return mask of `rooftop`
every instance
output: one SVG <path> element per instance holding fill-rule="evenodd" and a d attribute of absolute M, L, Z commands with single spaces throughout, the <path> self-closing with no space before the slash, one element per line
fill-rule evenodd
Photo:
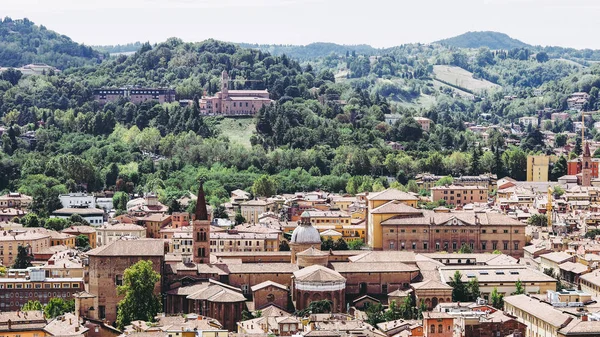
<path fill-rule="evenodd" d="M 92 256 L 117 256 L 121 257 L 130 256 L 158 256 L 163 257 L 165 252 L 164 241 L 155 239 L 136 239 L 134 240 L 115 240 L 106 245 L 95 248 L 87 252 L 87 255 Z"/>

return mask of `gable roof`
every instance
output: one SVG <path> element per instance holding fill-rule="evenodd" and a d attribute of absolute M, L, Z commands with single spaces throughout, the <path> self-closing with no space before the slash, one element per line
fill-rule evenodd
<path fill-rule="evenodd" d="M 294 272 L 294 276 L 296 280 L 300 281 L 309 282 L 321 282 L 325 283 L 332 282 L 330 283 L 339 282 L 345 282 L 346 279 L 338 272 L 325 267 L 320 265 L 314 265 Z"/>
<path fill-rule="evenodd" d="M 87 252 L 87 256 L 117 256 L 121 257 L 130 256 L 164 256 L 165 252 L 164 247 L 164 241 L 156 239 L 137 239 L 133 240 L 116 240 L 106 245 L 98 247 Z"/>
<path fill-rule="evenodd" d="M 389 200 L 389 201 L 393 200 L 408 201 L 418 201 L 418 198 L 413 195 L 409 193 L 405 192 L 393 188 L 389 188 L 381 192 L 371 194 L 367 196 L 367 200 L 382 201 Z"/>
<path fill-rule="evenodd" d="M 406 204 L 399 200 L 393 200 L 378 207 L 377 207 L 370 212 L 373 214 L 410 214 L 419 215 L 423 213 L 422 211 L 412 207 Z"/>
<path fill-rule="evenodd" d="M 284 285 L 268 280 L 258 284 L 251 287 L 251 289 L 253 292 L 267 287 L 271 286 L 282 289 L 287 291 L 288 289 L 288 287 Z"/>

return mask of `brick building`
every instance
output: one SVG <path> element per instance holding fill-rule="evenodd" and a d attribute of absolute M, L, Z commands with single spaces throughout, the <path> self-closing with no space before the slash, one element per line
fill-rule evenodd
<path fill-rule="evenodd" d="M 10 311 L 19 310 L 28 301 L 38 301 L 45 305 L 53 298 L 71 299 L 74 294 L 84 289 L 84 282 L 83 277 L 46 277 L 46 271 L 41 269 L 34 270 L 10 270 L 5 277 L 0 277 L 0 311 Z"/>
<path fill-rule="evenodd" d="M 135 239 L 131 240 L 118 240 L 91 250 L 87 254 L 89 258 L 89 292 L 95 296 L 93 306 L 96 310 L 91 313 L 92 319 L 108 320 L 110 322 L 115 322 L 117 315 L 117 304 L 123 297 L 117 296 L 116 287 L 122 284 L 124 271 L 132 265 L 142 260 L 148 260 L 152 262 L 154 271 L 162 275 L 163 273 L 163 265 L 165 250 L 165 246 L 163 240 L 141 239 Z M 161 292 L 161 283 L 157 283 L 155 289 L 156 294 Z"/>
<path fill-rule="evenodd" d="M 403 205 L 399 208 L 398 205 L 385 205 L 378 208 L 385 214 L 378 214 L 378 209 L 374 210 L 374 215 L 386 216 L 380 222 L 382 229 L 382 250 L 407 250 L 423 253 L 443 251 L 450 252 L 457 252 L 463 244 L 468 246 L 475 252 L 488 253 L 499 250 L 508 255 L 519 257 L 523 256 L 523 248 L 526 242 L 525 233 L 526 224 L 502 214 L 492 213 L 459 211 L 451 212 L 438 212 L 426 210 L 419 210 Z"/>

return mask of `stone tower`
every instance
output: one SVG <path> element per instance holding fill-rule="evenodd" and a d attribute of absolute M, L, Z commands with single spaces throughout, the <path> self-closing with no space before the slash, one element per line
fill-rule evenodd
<path fill-rule="evenodd" d="M 229 79 L 228 74 L 226 70 L 223 70 L 222 74 L 221 93 L 222 94 L 221 98 L 224 100 L 228 98 L 228 85 Z"/>
<path fill-rule="evenodd" d="M 591 186 L 592 167 L 591 152 L 590 154 L 589 142 L 586 142 L 584 150 L 582 157 L 582 186 Z"/>
<path fill-rule="evenodd" d="M 195 218 L 193 222 L 193 262 L 198 263 L 210 263 L 210 220 L 206 205 L 205 195 L 203 189 L 203 183 L 201 180 L 197 198 L 197 202 L 195 212 Z"/>

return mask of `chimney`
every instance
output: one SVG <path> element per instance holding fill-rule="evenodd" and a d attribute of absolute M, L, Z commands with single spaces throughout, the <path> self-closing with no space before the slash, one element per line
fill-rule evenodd
<path fill-rule="evenodd" d="M 12 326 L 12 321 L 9 319 L 7 322 L 8 326 L 8 330 L 11 330 Z"/>
<path fill-rule="evenodd" d="M 69 318 L 69 325 L 72 325 L 72 320 L 73 319 Z"/>
<path fill-rule="evenodd" d="M 581 316 L 581 321 L 588 321 L 588 316 L 589 315 L 585 314 Z"/>

